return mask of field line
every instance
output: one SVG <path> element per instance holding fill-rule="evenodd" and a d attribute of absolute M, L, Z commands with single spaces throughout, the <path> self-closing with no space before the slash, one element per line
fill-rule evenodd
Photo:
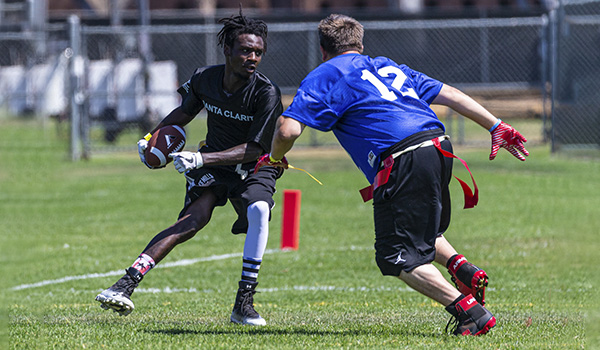
<path fill-rule="evenodd" d="M 101 273 L 94 273 L 82 275 L 71 276 L 67 276 L 57 279 L 40 281 L 35 283 L 18 285 L 9 289 L 15 291 L 40 287 L 48 285 L 58 284 L 78 280 L 82 280 L 114 276 L 119 276 L 124 274 L 124 269 Z M 230 254 L 215 255 L 207 257 L 191 259 L 185 259 L 157 265 L 156 268 L 161 268 L 185 266 L 195 264 L 201 262 L 223 260 L 233 258 L 242 257 L 242 253 L 232 253 Z M 285 250 L 273 249 L 265 250 L 265 254 L 270 254 L 282 252 L 286 252 Z"/>
<path fill-rule="evenodd" d="M 392 291 L 409 292 L 414 292 L 415 290 L 407 286 L 391 287 L 384 286 L 370 287 L 362 286 L 352 287 L 348 287 L 328 285 L 317 286 L 296 285 L 292 286 L 267 288 L 260 288 L 259 293 L 275 293 L 295 291 L 306 291 L 315 292 L 326 291 L 349 292 L 388 292 Z M 212 293 L 216 290 L 199 290 L 195 288 L 178 288 L 165 287 L 161 288 L 137 288 L 136 293 L 158 294 L 161 293 L 169 294 L 174 293 Z"/>
<path fill-rule="evenodd" d="M 71 276 L 67 276 L 57 279 L 40 281 L 35 283 L 18 285 L 11 288 L 9 290 L 17 291 L 27 289 L 36 288 L 48 285 L 58 284 L 78 280 L 82 280 L 114 276 L 119 276 L 124 274 L 124 269 L 101 273 L 94 273 L 82 275 Z M 191 259 L 184 259 L 176 261 L 163 263 L 156 266 L 156 268 L 161 268 L 185 266 L 195 264 L 201 262 L 223 260 L 231 258 L 237 258 L 242 257 L 243 253 L 232 253 L 228 254 L 214 255 L 213 256 Z M 339 248 L 337 249 L 348 250 L 358 250 L 373 249 L 370 247 L 362 247 L 350 246 L 352 247 Z M 290 250 L 268 249 L 264 254 L 271 254 L 291 251 Z"/>

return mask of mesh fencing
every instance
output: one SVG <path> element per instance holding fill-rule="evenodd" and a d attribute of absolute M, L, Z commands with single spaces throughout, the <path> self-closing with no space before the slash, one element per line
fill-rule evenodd
<path fill-rule="evenodd" d="M 550 142 L 554 151 L 569 147 L 597 147 L 600 131 L 600 59 L 600 1 L 584 1 L 561 7 L 545 16 L 518 18 L 389 21 L 365 21 L 365 55 L 386 56 L 467 92 L 498 116 L 509 121 L 535 142 Z M 96 152 L 133 148 L 137 140 L 181 102 L 176 90 L 198 67 L 224 63 L 224 58 L 216 38 L 221 25 L 149 26 L 123 26 L 117 27 L 83 26 L 72 20 L 70 25 L 50 25 L 45 32 L 0 33 L 0 107 L 7 113 L 13 115 L 33 115 L 57 118 L 70 132 L 73 158 L 87 157 Z M 279 85 L 284 95 L 284 105 L 289 104 L 301 80 L 321 62 L 315 23 L 269 23 L 268 51 L 258 69 Z M 447 131 L 458 144 L 469 145 L 489 144 L 489 136 L 449 110 L 436 107 L 436 111 L 447 127 Z M 331 134 L 311 131 L 299 142 L 312 146 L 336 144 Z M 201 140 L 205 134 L 204 123 L 200 121 L 188 125 L 188 139 Z"/>
<path fill-rule="evenodd" d="M 588 1 L 582 1 L 562 8 L 556 13 L 557 23 L 555 36 L 556 46 L 556 62 L 553 80 L 555 88 L 553 92 L 553 112 L 551 134 L 553 149 L 571 148 L 600 147 L 600 7 L 600 2 Z"/>

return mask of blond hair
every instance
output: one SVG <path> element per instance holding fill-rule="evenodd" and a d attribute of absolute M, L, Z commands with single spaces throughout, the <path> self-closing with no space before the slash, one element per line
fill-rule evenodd
<path fill-rule="evenodd" d="M 355 50 L 362 53 L 363 49 L 363 42 L 364 30 L 362 25 L 355 19 L 348 16 L 337 14 L 332 14 L 319 22 L 318 29 L 320 44 L 327 53 L 336 55 L 348 51 Z"/>

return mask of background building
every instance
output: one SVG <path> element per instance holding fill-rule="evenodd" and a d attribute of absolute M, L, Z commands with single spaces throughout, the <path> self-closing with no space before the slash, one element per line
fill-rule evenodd
<path fill-rule="evenodd" d="M 150 12 L 149 17 L 152 23 L 164 21 L 191 22 L 201 23 L 213 21 L 215 16 L 221 16 L 237 10 L 241 1 L 246 14 L 259 13 L 262 18 L 275 21 L 284 18 L 291 21 L 307 20 L 320 17 L 327 13 L 340 12 L 351 15 L 360 19 L 373 18 L 387 19 L 392 18 L 422 17 L 426 18 L 463 17 L 490 17 L 527 16 L 541 13 L 554 7 L 557 0 L 241 0 L 52 0 L 0 0 L 0 28 L 8 28 L 21 27 L 25 29 L 38 28 L 46 22 L 64 21 L 72 14 L 77 14 L 85 22 L 95 22 L 101 24 L 108 22 L 117 23 L 138 23 L 140 9 L 146 9 Z"/>

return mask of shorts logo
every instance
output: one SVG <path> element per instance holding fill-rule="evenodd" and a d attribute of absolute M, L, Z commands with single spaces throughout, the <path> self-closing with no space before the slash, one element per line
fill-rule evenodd
<path fill-rule="evenodd" d="M 187 82 L 182 85 L 182 86 L 186 93 L 189 93 L 191 82 L 189 79 Z"/>
<path fill-rule="evenodd" d="M 203 186 L 207 184 L 210 181 L 214 179 L 214 177 L 212 174 L 208 173 L 204 175 L 195 183 L 199 186 Z"/>
<path fill-rule="evenodd" d="M 188 174 L 190 172 L 186 172 L 185 175 L 186 178 L 188 183 L 188 190 L 192 188 L 197 186 L 199 187 L 203 187 L 207 185 L 212 180 L 214 180 L 214 176 L 212 174 L 208 173 L 204 174 L 201 178 L 197 179 L 193 177 Z"/>
<path fill-rule="evenodd" d="M 400 263 L 403 263 L 407 261 L 401 257 L 402 253 L 402 250 L 398 255 L 398 256 L 395 262 L 396 265 Z"/>
<path fill-rule="evenodd" d="M 368 154 L 368 162 L 371 167 L 374 167 L 375 165 L 376 158 L 377 158 L 373 151 L 370 151 Z"/>

